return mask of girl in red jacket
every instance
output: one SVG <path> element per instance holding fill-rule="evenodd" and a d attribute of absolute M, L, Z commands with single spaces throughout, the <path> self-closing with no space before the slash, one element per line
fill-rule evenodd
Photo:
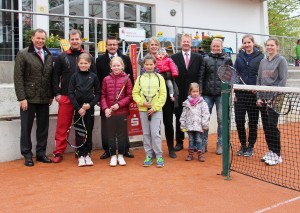
<path fill-rule="evenodd" d="M 173 101 L 175 100 L 174 96 L 173 79 L 174 78 L 178 77 L 178 71 L 176 66 L 172 59 L 168 57 L 168 55 L 165 49 L 164 48 L 160 48 L 157 53 L 156 57 L 157 67 L 159 69 L 159 73 L 161 74 L 165 73 L 166 75 L 166 77 L 163 75 L 165 79 L 166 84 L 168 88 L 171 101 Z"/>
<path fill-rule="evenodd" d="M 125 150 L 125 143 L 128 137 L 127 122 L 127 116 L 129 113 L 129 105 L 132 100 L 132 84 L 130 80 L 124 72 L 124 65 L 123 60 L 119 57 L 115 57 L 110 61 L 111 74 L 104 78 L 102 83 L 101 98 L 101 110 L 103 110 L 107 119 L 107 126 L 110 131 L 107 133 L 109 140 L 109 148 L 111 159 L 110 166 L 116 166 L 118 161 L 118 163 L 123 166 L 127 164 L 123 158 L 123 154 Z M 116 153 L 116 149 L 118 149 L 118 158 Z M 117 148 L 116 141 L 118 145 Z"/>

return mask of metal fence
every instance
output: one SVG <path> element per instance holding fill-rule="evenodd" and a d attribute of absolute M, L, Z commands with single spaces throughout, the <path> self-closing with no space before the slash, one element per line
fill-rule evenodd
<path fill-rule="evenodd" d="M 240 32 L 227 30 L 211 29 L 198 27 L 180 26 L 143 22 L 125 21 L 93 17 L 75 16 L 71 15 L 53 14 L 35 13 L 35 12 L 0 9 L 0 17 L 18 17 L 22 19 L 23 15 L 38 16 L 52 16 L 71 19 L 74 20 L 89 20 L 89 31 L 88 35 L 83 35 L 89 39 L 89 42 L 84 45 L 85 49 L 90 52 L 93 56 L 97 57 L 99 53 L 97 43 L 102 40 L 106 40 L 107 37 L 113 35 L 118 36 L 118 32 L 108 32 L 102 28 L 104 23 L 130 23 L 149 29 L 150 25 L 151 32 L 146 33 L 150 36 L 156 36 L 159 29 L 164 29 L 164 34 L 169 35 L 161 38 L 162 44 L 164 46 L 169 50 L 171 54 L 180 50 L 180 43 L 179 45 L 180 36 L 183 32 L 192 34 L 194 38 L 197 34 L 200 38 L 193 40 L 193 50 L 197 52 L 200 51 L 208 51 L 203 42 L 202 35 L 206 38 L 212 37 L 220 34 L 224 39 L 224 45 L 228 50 L 232 50 L 232 56 L 235 57 L 235 55 L 238 51 L 242 43 L 242 37 L 246 34 L 252 34 L 255 38 L 257 44 L 264 46 L 264 42 L 270 35 L 259 34 L 250 32 Z M 14 61 L 16 55 L 19 49 L 21 49 L 26 46 L 25 41 L 31 36 L 26 34 L 26 30 L 23 26 L 19 28 L 20 23 L 6 21 L 2 18 L 2 33 L 0 30 L 0 61 Z M 278 36 L 280 43 L 280 48 L 279 52 L 285 57 L 290 65 L 294 64 L 296 42 L 297 38 L 284 36 Z M 144 41 L 141 41 L 138 45 L 140 51 L 142 51 Z M 56 32 L 55 29 L 49 29 L 49 34 Z M 67 39 L 68 35 L 63 35 Z M 126 53 L 126 48 L 122 50 Z M 140 54 L 141 57 L 144 54 Z"/>

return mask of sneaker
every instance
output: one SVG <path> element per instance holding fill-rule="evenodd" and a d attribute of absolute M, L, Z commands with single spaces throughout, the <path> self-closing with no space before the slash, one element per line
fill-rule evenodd
<path fill-rule="evenodd" d="M 112 167 L 118 166 L 117 165 L 117 157 L 118 156 L 115 155 L 111 156 L 110 165 Z"/>
<path fill-rule="evenodd" d="M 269 158 L 272 154 L 273 152 L 271 150 L 267 152 L 261 159 L 262 162 L 265 162 L 268 158 L 269 160 Z"/>
<path fill-rule="evenodd" d="M 144 165 L 144 167 L 148 167 L 152 165 L 152 157 L 147 156 L 145 160 L 144 161 L 143 167 Z"/>
<path fill-rule="evenodd" d="M 237 156 L 244 156 L 244 155 L 247 150 L 247 148 L 243 146 L 242 145 L 240 149 L 237 153 Z"/>
<path fill-rule="evenodd" d="M 53 163 L 60 163 L 61 162 L 63 158 L 61 154 L 55 154 L 53 159 L 52 160 Z"/>
<path fill-rule="evenodd" d="M 246 153 L 245 151 L 243 156 L 248 157 L 252 156 L 254 154 L 253 151 L 253 147 L 248 147 L 246 151 Z"/>
<path fill-rule="evenodd" d="M 124 166 L 126 165 L 126 163 L 122 154 L 119 154 L 118 157 L 117 162 L 118 160 L 119 165 Z"/>
<path fill-rule="evenodd" d="M 271 166 L 276 165 L 283 162 L 282 159 L 282 157 L 277 155 L 276 153 L 272 153 L 269 157 L 265 162 L 266 164 Z"/>
<path fill-rule="evenodd" d="M 85 158 L 82 156 L 78 158 L 78 167 L 82 167 L 86 165 Z"/>
<path fill-rule="evenodd" d="M 216 153 L 217 155 L 221 155 L 223 151 L 222 146 L 222 145 L 217 144 L 217 148 Z"/>
<path fill-rule="evenodd" d="M 205 158 L 204 158 L 202 150 L 199 150 L 198 153 L 198 161 L 203 162 L 205 162 Z"/>
<path fill-rule="evenodd" d="M 93 166 L 93 161 L 92 161 L 90 156 L 88 154 L 85 158 L 85 162 L 87 166 Z"/>
<path fill-rule="evenodd" d="M 162 157 L 158 157 L 160 158 L 157 158 L 157 166 L 158 168 L 162 168 L 164 165 L 164 161 Z"/>

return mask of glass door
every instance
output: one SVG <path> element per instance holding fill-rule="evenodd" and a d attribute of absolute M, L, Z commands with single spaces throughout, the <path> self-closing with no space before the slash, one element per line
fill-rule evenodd
<path fill-rule="evenodd" d="M 18 51 L 18 39 L 19 35 L 18 26 L 18 16 L 16 13 L 4 12 L 0 12 L 0 61 L 11 61 L 15 59 L 15 56 Z M 17 0 L 0 0 L 0 7 L 3 9 L 17 9 Z"/>

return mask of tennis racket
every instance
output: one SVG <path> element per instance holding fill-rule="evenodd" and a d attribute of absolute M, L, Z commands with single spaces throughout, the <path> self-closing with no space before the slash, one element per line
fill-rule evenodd
<path fill-rule="evenodd" d="M 288 96 L 287 96 L 284 94 L 278 94 L 270 101 L 265 101 L 263 105 L 267 107 L 268 108 L 272 109 L 273 111 L 279 115 L 287 115 L 291 110 L 291 101 Z"/>
<path fill-rule="evenodd" d="M 87 132 L 84 121 L 83 116 L 80 116 L 69 128 L 66 135 L 66 139 L 69 145 L 74 148 L 77 149 L 83 146 L 85 143 L 87 139 Z M 74 146 L 70 141 L 69 136 L 71 132 L 75 132 L 76 139 L 76 143 Z"/>
<path fill-rule="evenodd" d="M 155 94 L 150 96 L 150 92 L 151 86 L 149 82 L 147 91 L 141 89 L 141 90 L 142 94 L 146 100 L 147 102 L 151 104 L 151 103 L 154 98 L 155 97 L 159 94 L 160 86 L 160 80 L 158 75 L 156 74 L 158 73 L 154 73 L 158 80 L 158 87 L 155 93 Z M 141 87 L 140 82 L 140 78 L 144 75 L 142 74 L 139 79 L 139 83 L 140 89 Z M 151 115 L 149 115 L 148 118 L 149 122 L 151 119 Z M 149 111 L 152 108 L 148 108 Z"/>
<path fill-rule="evenodd" d="M 130 76 L 130 74 L 128 74 L 125 79 L 124 82 L 124 83 L 121 89 L 117 95 L 115 99 L 114 104 L 116 104 L 118 102 L 119 98 L 123 91 L 127 83 Z"/>
<path fill-rule="evenodd" d="M 227 65 L 222 65 L 218 68 L 217 72 L 218 76 L 222 82 L 224 82 L 230 84 L 235 84 L 244 83 L 242 84 L 246 85 L 244 81 L 242 79 L 238 72 L 234 67 Z"/>

